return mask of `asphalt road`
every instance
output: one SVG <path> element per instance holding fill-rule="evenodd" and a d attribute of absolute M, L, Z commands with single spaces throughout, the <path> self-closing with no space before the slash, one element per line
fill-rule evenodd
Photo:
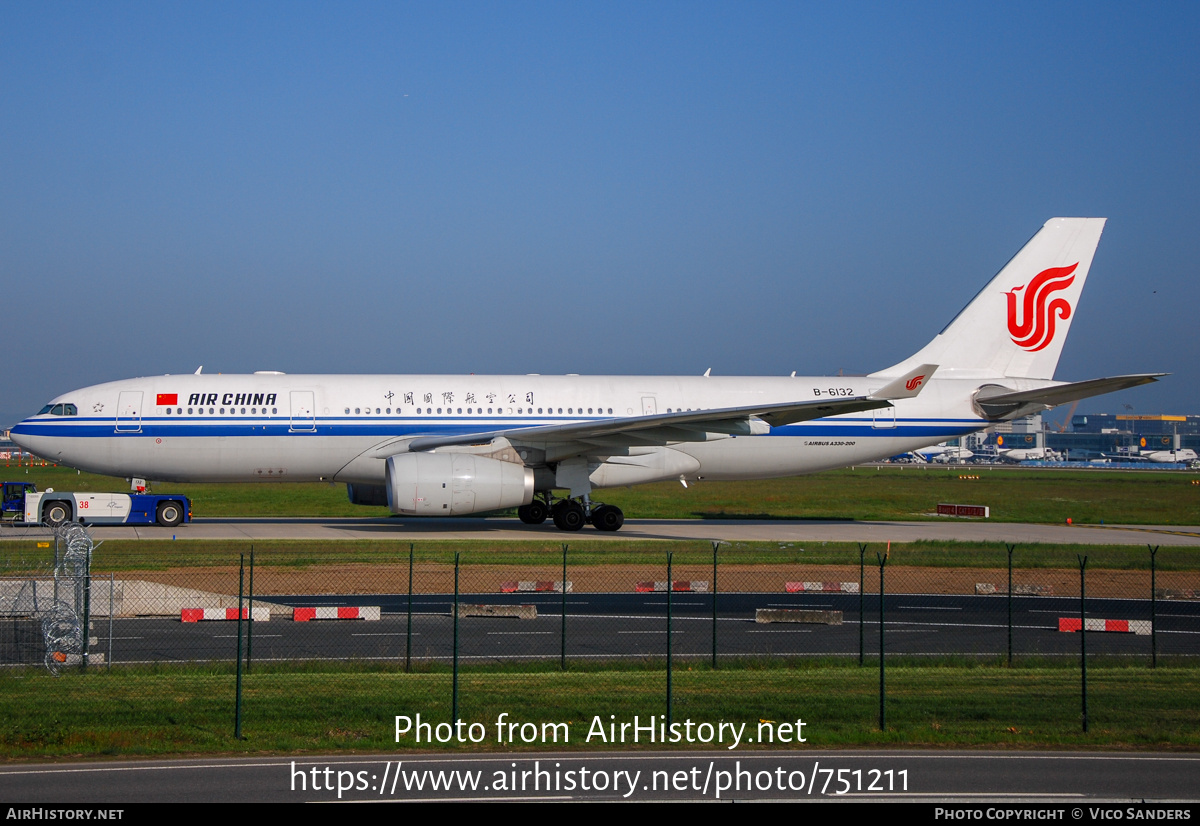
<path fill-rule="evenodd" d="M 1128 811 L 1179 812 L 1200 802 L 1200 756 L 1174 754 L 1099 754 L 894 751 L 826 751 L 799 744 L 789 751 L 724 750 L 664 753 L 588 750 L 568 752 L 425 755 L 400 752 L 375 756 L 315 756 L 126 761 L 85 764 L 33 764 L 0 768 L 0 797 L 8 806 L 43 805 L 238 802 L 255 803 L 344 802 L 588 800 L 684 800 L 729 802 L 759 800 L 949 803 L 980 813 L 970 820 L 1049 819 L 1072 822 L 1136 818 Z M 1007 811 L 1044 813 L 984 817 L 995 806 Z M 1191 811 L 1174 815 L 1173 820 L 1195 819 Z M 120 818 L 132 820 L 136 809 Z"/>
<path fill-rule="evenodd" d="M 449 660 L 453 655 L 452 594 L 414 595 L 411 638 L 408 631 L 406 594 L 389 594 L 364 597 L 297 595 L 269 598 L 274 605 L 380 605 L 383 617 L 378 621 L 339 620 L 292 622 L 290 614 L 273 607 L 271 620 L 253 626 L 253 656 L 258 661 L 309 659 L 403 659 L 410 648 L 412 658 Z M 716 631 L 718 656 L 858 655 L 860 640 L 859 595 L 842 593 L 720 593 Z M 1008 601 L 1002 596 L 888 594 L 884 604 L 886 651 L 893 655 L 1002 655 L 1008 646 Z M 567 595 L 566 656 L 585 659 L 663 657 L 667 646 L 666 592 L 650 593 L 584 593 Z M 93 651 L 111 653 L 113 663 L 233 659 L 236 645 L 235 621 L 180 622 L 178 618 L 131 618 L 108 621 L 99 617 L 93 624 Z M 464 617 L 459 620 L 459 658 L 469 661 L 558 658 L 564 645 L 561 594 L 461 594 L 462 604 L 535 604 L 537 619 Z M 1058 618 L 1079 616 L 1077 597 L 1013 597 L 1013 652 L 1018 655 L 1066 655 L 1080 652 L 1079 634 L 1058 631 Z M 713 644 L 712 595 L 697 593 L 672 593 L 671 648 L 676 657 L 710 657 Z M 1200 604 L 1192 601 L 1158 601 L 1156 650 L 1162 655 L 1200 655 Z M 22 660 L 40 662 L 40 638 L 31 621 L 0 621 L 0 650 L 19 651 Z M 1150 656 L 1151 637 L 1126 633 L 1089 632 L 1088 653 Z M 1089 618 L 1148 620 L 1152 611 L 1148 600 L 1088 599 Z M 755 622 L 757 609 L 811 609 L 842 612 L 841 625 Z M 868 655 L 879 651 L 880 619 L 878 594 L 865 594 L 861 636 Z"/>
<path fill-rule="evenodd" d="M 110 539 L 183 539 L 312 540 L 333 541 L 354 539 L 435 540 L 513 540 L 544 539 L 567 541 L 572 537 L 618 541 L 633 539 L 756 541 L 912 542 L 922 540 L 1105 545 L 1200 545 L 1200 526 L 1077 526 L 995 522 L 954 519 L 927 522 L 778 520 L 675 520 L 631 519 L 616 533 L 603 533 L 588 527 L 577 533 L 560 532 L 549 523 L 530 527 L 513 518 L 400 519 L 385 518 L 294 518 L 199 519 L 173 529 L 154 526 L 89 526 L 95 541 Z M 45 533 L 43 528 L 7 527 L 0 531 L 0 539 L 24 539 Z"/>

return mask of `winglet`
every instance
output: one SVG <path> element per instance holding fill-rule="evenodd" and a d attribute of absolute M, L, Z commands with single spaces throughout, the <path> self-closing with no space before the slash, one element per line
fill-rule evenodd
<path fill-rule="evenodd" d="M 867 398 L 892 400 L 915 397 L 920 393 L 928 380 L 939 367 L 934 364 L 922 364 L 913 369 L 870 394 Z"/>

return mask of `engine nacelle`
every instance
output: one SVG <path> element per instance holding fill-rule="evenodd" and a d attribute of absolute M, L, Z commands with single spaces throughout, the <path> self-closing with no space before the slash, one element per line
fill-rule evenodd
<path fill-rule="evenodd" d="M 389 457 L 386 464 L 386 482 L 388 505 L 393 513 L 423 516 L 454 516 L 515 507 L 531 503 L 534 495 L 534 475 L 532 469 L 513 463 L 463 453 L 407 453 Z"/>

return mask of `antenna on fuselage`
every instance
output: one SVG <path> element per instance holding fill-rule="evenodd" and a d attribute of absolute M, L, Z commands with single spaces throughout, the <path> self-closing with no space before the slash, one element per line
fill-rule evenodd
<path fill-rule="evenodd" d="M 200 365 L 195 372 L 194 375 L 199 375 L 202 373 L 203 365 Z"/>

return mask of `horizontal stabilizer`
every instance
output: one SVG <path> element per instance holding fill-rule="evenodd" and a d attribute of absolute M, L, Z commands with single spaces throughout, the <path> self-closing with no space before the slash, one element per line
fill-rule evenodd
<path fill-rule="evenodd" d="M 870 398 L 894 400 L 914 397 L 919 394 L 938 366 L 934 364 L 922 364 L 870 394 Z"/>
<path fill-rule="evenodd" d="M 1026 391 L 1011 391 L 998 385 L 986 385 L 976 394 L 975 404 L 988 419 L 1004 418 L 1020 411 L 1020 415 L 1028 415 L 1023 409 L 1032 406 L 1047 409 L 1063 404 L 1094 396 L 1155 382 L 1166 373 L 1135 374 L 1081 381 Z"/>

